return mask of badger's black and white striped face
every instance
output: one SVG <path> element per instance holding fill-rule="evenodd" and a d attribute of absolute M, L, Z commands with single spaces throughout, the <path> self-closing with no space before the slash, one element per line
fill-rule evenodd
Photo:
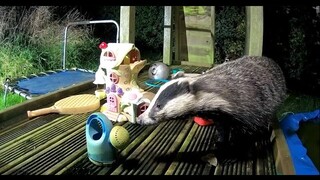
<path fill-rule="evenodd" d="M 147 125 L 155 124 L 163 121 L 173 119 L 182 116 L 190 111 L 192 107 L 190 107 L 192 104 L 193 95 L 191 91 L 190 84 L 187 79 L 183 78 L 179 78 L 181 79 L 172 80 L 161 86 L 154 98 L 152 100 L 147 110 L 142 114 L 138 117 L 137 122 L 138 124 Z"/>

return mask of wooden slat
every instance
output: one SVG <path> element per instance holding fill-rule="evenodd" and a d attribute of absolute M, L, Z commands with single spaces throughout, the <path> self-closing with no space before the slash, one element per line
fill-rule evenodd
<path fill-rule="evenodd" d="M 187 147 L 191 141 L 191 140 L 193 137 L 198 127 L 195 125 L 194 124 L 192 128 L 188 134 L 188 135 L 184 141 L 184 142 L 179 150 L 179 152 L 175 159 L 171 164 L 165 174 L 166 175 L 173 175 L 176 170 L 177 170 L 179 163 L 179 161 L 182 157 L 181 153 L 185 152 L 187 148 Z"/>
<path fill-rule="evenodd" d="M 187 135 L 191 128 L 193 123 L 189 120 L 182 130 L 178 136 L 176 140 L 170 148 L 167 153 L 167 155 L 172 155 L 175 151 L 176 153 L 176 149 L 181 146 L 181 143 L 185 140 L 185 136 Z M 162 162 L 161 164 L 160 162 L 153 172 L 152 175 L 162 175 L 167 167 L 168 166 L 167 163 Z"/>
<path fill-rule="evenodd" d="M 82 136 L 84 128 L 84 123 L 82 123 L 72 129 L 72 133 L 66 136 L 65 136 L 49 146 L 30 157 L 22 162 L 21 162 L 14 167 L 2 174 L 5 174 L 3 175 L 10 174 L 19 173 L 19 171 L 22 171 L 24 175 L 25 174 L 35 175 L 40 174 L 38 173 L 44 170 L 42 169 L 47 169 L 48 167 L 56 165 L 60 163 L 60 161 L 58 162 L 51 162 L 49 161 L 55 160 L 54 156 L 57 156 L 55 155 L 47 156 L 46 160 L 44 162 L 43 156 L 48 154 L 51 151 L 67 141 L 72 137 L 81 134 Z M 68 154 L 69 152 L 64 150 L 64 154 Z M 73 146 L 76 146 L 76 143 L 74 143 Z M 46 164 L 41 164 L 41 163 L 45 163 Z"/>
<path fill-rule="evenodd" d="M 62 167 L 63 168 L 54 175 L 61 175 L 65 173 L 70 169 L 73 167 L 82 160 L 86 158 L 87 158 L 87 151 L 84 152 L 86 153 L 82 153 L 84 154 L 78 156 L 78 157 L 68 164 L 66 166 Z"/>
<path fill-rule="evenodd" d="M 194 123 L 192 119 L 177 121 L 168 121 L 157 125 L 149 126 L 142 126 L 128 122 L 114 123 L 122 126 L 126 128 L 130 135 L 130 144 L 124 149 L 119 151 L 119 155 L 114 164 L 106 166 L 97 166 L 90 161 L 87 156 L 85 138 L 85 122 L 88 114 L 76 115 L 62 115 L 53 114 L 28 120 L 22 118 L 0 133 L 0 156 L 5 157 L 0 159 L 1 164 L 0 169 L 0 174 L 47 174 L 66 175 L 70 174 L 75 175 L 203 175 L 221 175 L 278 174 L 285 171 L 275 167 L 274 157 L 280 159 L 277 164 L 284 165 L 283 157 L 278 157 L 287 151 L 278 142 L 273 142 L 277 145 L 278 149 L 273 149 L 268 142 L 261 142 L 265 156 L 258 156 L 259 159 L 241 161 L 227 165 L 214 167 L 205 162 L 200 159 L 201 156 L 206 154 L 213 142 L 211 140 L 214 130 L 214 126 L 200 126 Z M 147 91 L 156 93 L 159 88 L 148 87 L 143 83 L 148 77 L 147 72 L 140 73 L 138 84 Z M 183 68 L 188 73 L 201 73 L 208 69 L 204 67 L 188 66 L 170 66 Z M 85 90 L 85 91 L 94 93 L 94 88 Z M 277 152 L 274 156 L 272 151 Z M 279 136 L 277 136 L 276 140 L 279 140 Z M 7 154 L 12 151 L 12 155 Z M 34 146 L 37 148 L 29 149 Z"/>
<path fill-rule="evenodd" d="M 4 144 L 15 139 L 16 140 L 22 136 L 23 136 L 36 129 L 44 125 L 47 125 L 54 120 L 59 118 L 62 115 L 56 114 L 48 114 L 48 115 L 44 117 L 31 119 L 28 121 L 24 121 L 20 123 L 18 123 L 13 127 L 8 128 L 4 130 L 0 133 L 0 147 Z"/>
<path fill-rule="evenodd" d="M 246 56 L 247 55 L 251 55 L 260 56 L 262 55 L 263 45 L 263 6 L 247 6 L 246 9 L 246 25 L 247 23 L 246 30 L 245 51 Z"/>
<path fill-rule="evenodd" d="M 273 132 L 275 137 L 274 138 L 272 141 L 273 143 L 273 150 L 274 158 L 276 169 L 276 173 L 280 175 L 294 175 L 295 173 L 295 171 L 291 157 L 291 155 L 287 145 L 286 140 L 282 131 L 279 126 L 279 124 L 275 123 L 274 126 L 274 130 Z"/>
<path fill-rule="evenodd" d="M 80 126 L 85 124 L 80 123 L 82 122 L 71 121 L 75 123 L 68 125 L 62 122 L 67 122 L 67 120 L 63 119 L 61 119 L 66 121 L 63 121 L 60 120 L 59 124 L 54 124 L 50 126 L 44 128 L 38 132 L 35 132 L 35 133 L 25 137 L 12 144 L 5 148 L 2 149 L 0 153 L 3 156 L 2 161 L 3 159 L 3 164 L 1 168 L 0 169 L 0 173 L 3 173 L 8 170 L 21 163 L 32 156 L 40 152 L 58 141 L 62 139 L 66 136 L 74 132 Z M 18 154 L 19 152 L 20 151 L 24 152 L 21 156 L 8 159 L 6 157 L 7 161 L 6 163 L 4 160 L 5 154 Z M 23 148 L 24 142 L 35 142 L 31 145 L 35 144 L 34 148 L 31 147 L 27 149 Z M 44 141 L 40 138 L 46 137 L 51 133 L 59 133 L 51 138 L 53 139 L 44 139 Z M 62 133 L 58 131 L 56 127 L 59 125 L 65 128 L 66 130 Z M 71 116 L 67 117 L 70 118 Z M 79 123 L 78 125 L 76 124 Z"/>

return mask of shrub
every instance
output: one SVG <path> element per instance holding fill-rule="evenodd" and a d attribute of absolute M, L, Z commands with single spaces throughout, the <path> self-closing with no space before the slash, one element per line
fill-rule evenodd
<path fill-rule="evenodd" d="M 84 16 L 80 14 L 77 9 L 69 9 L 64 15 L 54 14 L 61 8 L 64 12 L 66 7 L 42 6 L 32 6 L 28 7 L 22 6 L 14 6 L 10 7 L 4 6 L 0 6 L 0 41 L 2 45 L 0 49 L 1 64 L 0 75 L 1 82 L 7 77 L 16 78 L 34 73 L 38 73 L 42 71 L 51 70 L 62 68 L 61 64 L 64 27 L 70 22 L 81 21 L 86 20 Z M 68 32 L 67 61 L 66 68 L 78 67 L 94 69 L 98 68 L 100 50 L 98 48 L 99 43 L 96 38 L 92 38 L 92 28 L 88 26 L 71 27 Z"/>
<path fill-rule="evenodd" d="M 244 53 L 246 27 L 245 18 L 245 8 L 240 6 L 241 7 L 235 6 L 217 6 L 215 9 L 216 14 L 215 19 L 216 24 L 215 25 L 215 63 L 221 63 L 225 61 L 225 59 L 234 59 L 239 57 L 243 55 Z"/>

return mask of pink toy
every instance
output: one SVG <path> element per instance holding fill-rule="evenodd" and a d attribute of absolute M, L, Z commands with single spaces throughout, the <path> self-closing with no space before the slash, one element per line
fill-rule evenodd
<path fill-rule="evenodd" d="M 94 84 L 105 85 L 105 96 L 100 93 L 99 98 L 106 98 L 107 103 L 103 104 L 100 111 L 106 115 L 110 120 L 119 122 L 124 121 L 129 121 L 135 124 L 136 117 L 146 110 L 154 95 L 153 93 L 145 91 L 138 86 L 137 81 L 138 74 L 145 65 L 147 60 L 140 60 L 140 51 L 131 43 L 107 43 L 103 42 L 98 46 L 101 50 L 100 60 L 100 64 L 95 76 Z M 96 90 L 100 92 L 102 90 Z"/>

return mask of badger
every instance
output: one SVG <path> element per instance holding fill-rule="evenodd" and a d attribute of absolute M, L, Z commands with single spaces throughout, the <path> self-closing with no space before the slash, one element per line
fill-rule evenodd
<path fill-rule="evenodd" d="M 201 74 L 173 79 L 161 86 L 150 103 L 146 111 L 137 117 L 137 123 L 143 125 L 153 125 L 164 121 L 171 120 L 185 119 L 189 117 L 199 116 L 205 119 L 212 119 L 216 128 L 216 134 L 214 140 L 216 145 L 214 149 L 224 149 L 228 147 L 233 150 L 235 145 L 244 146 L 243 142 L 253 142 L 262 137 L 270 133 L 270 128 L 276 116 L 276 111 L 286 98 L 286 82 L 282 71 L 278 64 L 272 59 L 264 56 L 243 56 L 243 57 L 217 65 Z"/>

